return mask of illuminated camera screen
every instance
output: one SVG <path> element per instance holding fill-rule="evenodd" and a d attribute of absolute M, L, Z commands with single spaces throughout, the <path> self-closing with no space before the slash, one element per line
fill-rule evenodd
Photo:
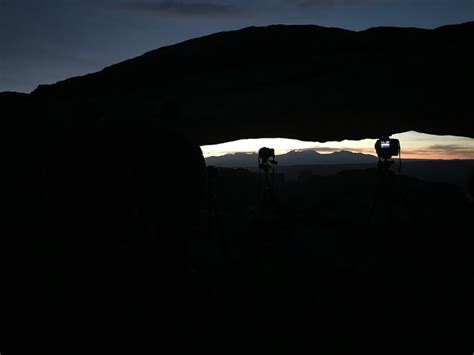
<path fill-rule="evenodd" d="M 381 148 L 383 149 L 390 148 L 390 141 L 381 141 Z"/>

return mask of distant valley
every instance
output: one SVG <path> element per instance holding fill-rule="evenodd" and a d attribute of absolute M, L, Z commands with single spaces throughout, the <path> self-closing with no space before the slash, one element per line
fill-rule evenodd
<path fill-rule="evenodd" d="M 377 157 L 367 154 L 348 152 L 350 151 L 340 151 L 328 154 L 322 154 L 312 150 L 304 150 L 300 151 L 291 151 L 285 154 L 275 156 L 278 166 L 309 165 L 328 164 L 369 164 L 377 162 Z M 206 158 L 207 165 L 212 165 L 220 167 L 237 168 L 248 168 L 257 166 L 258 153 L 237 153 L 235 154 L 228 154 L 223 156 Z"/>
<path fill-rule="evenodd" d="M 362 170 L 375 168 L 378 158 L 372 155 L 345 151 L 336 152 L 329 154 L 323 154 L 310 150 L 304 151 L 292 151 L 286 154 L 276 156 L 277 165 L 276 172 L 284 175 L 285 182 L 294 182 L 306 177 L 314 175 L 326 176 L 335 175 L 342 171 L 353 170 Z M 474 160 L 402 160 L 402 167 L 401 174 L 409 176 L 413 176 L 426 181 L 449 183 L 465 187 L 469 176 L 474 175 Z M 206 158 L 206 164 L 224 168 L 245 168 L 254 172 L 258 171 L 257 162 L 257 154 L 236 153 L 217 157 Z M 392 168 L 393 172 L 399 172 L 398 159 Z"/>

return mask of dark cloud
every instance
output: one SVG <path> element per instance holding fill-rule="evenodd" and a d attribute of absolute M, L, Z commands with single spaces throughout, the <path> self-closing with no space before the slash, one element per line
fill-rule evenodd
<path fill-rule="evenodd" d="M 371 0 L 287 0 L 288 3 L 295 5 L 299 7 L 305 7 L 336 6 L 350 6 L 367 4 Z"/>
<path fill-rule="evenodd" d="M 166 0 L 164 1 L 147 1 L 131 2 L 127 3 L 126 7 L 137 10 L 140 10 L 152 14 L 179 16 L 202 17 L 210 18 L 231 17 L 242 15 L 242 9 L 234 5 L 211 2 L 196 2 L 182 1 Z"/>
<path fill-rule="evenodd" d="M 426 150 L 435 151 L 455 152 L 464 151 L 469 151 L 474 152 L 474 148 L 471 146 L 462 145 L 454 144 L 448 144 L 446 145 L 439 144 L 435 145 L 432 145 L 426 148 L 428 149 Z"/>

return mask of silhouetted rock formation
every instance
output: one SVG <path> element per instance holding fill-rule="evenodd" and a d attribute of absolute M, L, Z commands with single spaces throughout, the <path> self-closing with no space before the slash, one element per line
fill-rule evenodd
<path fill-rule="evenodd" d="M 155 329 L 172 330 L 189 303 L 180 301 L 186 294 L 189 263 L 188 244 L 198 233 L 199 207 L 204 180 L 204 161 L 199 147 L 190 143 L 180 134 L 160 129 L 154 122 L 137 118 L 129 121 L 99 121 L 87 127 L 54 127 L 53 134 L 46 132 L 47 120 L 41 121 L 43 128 L 36 131 L 39 136 L 29 142 L 27 134 L 19 140 L 16 151 L 11 153 L 3 160 L 2 193 L 3 220 L 1 233 L 2 267 L 2 283 L 6 290 L 1 307 L 6 329 L 2 331 L 2 348 L 21 353 L 82 353 L 93 346 L 100 352 L 119 351 L 127 353 L 143 342 L 151 323 Z"/>
<path fill-rule="evenodd" d="M 391 133 L 412 130 L 436 134 L 450 134 L 474 137 L 470 89 L 474 81 L 472 66 L 474 58 L 470 43 L 474 35 L 474 22 L 429 30 L 406 28 L 374 28 L 359 32 L 315 26 L 284 26 L 254 27 L 211 35 L 152 51 L 141 56 L 107 68 L 97 73 L 66 80 L 53 85 L 40 86 L 32 95 L 42 100 L 57 99 L 86 108 L 90 115 L 124 115 L 119 107 L 154 115 L 164 111 L 169 114 L 156 117 L 162 124 L 176 127 L 190 134 L 200 145 L 252 137 L 284 137 L 321 141 L 378 137 L 382 131 Z"/>

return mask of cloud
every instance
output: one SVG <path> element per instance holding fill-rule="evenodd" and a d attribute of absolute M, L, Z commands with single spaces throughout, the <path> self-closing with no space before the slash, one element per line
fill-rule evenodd
<path fill-rule="evenodd" d="M 367 3 L 371 0 L 286 0 L 291 4 L 295 5 L 299 7 L 313 7 L 326 6 L 324 7 L 331 6 L 353 6 L 362 5 Z"/>
<path fill-rule="evenodd" d="M 242 14 L 242 9 L 236 6 L 229 4 L 221 4 L 214 2 L 193 2 L 178 0 L 166 0 L 162 1 L 149 1 L 127 2 L 126 7 L 130 9 L 140 10 L 150 14 L 175 16 L 196 17 L 216 18 L 221 17 L 235 17 Z"/>
<path fill-rule="evenodd" d="M 455 144 L 435 144 L 437 145 L 432 145 L 428 147 L 427 146 L 427 150 L 432 151 L 453 152 L 470 152 L 474 153 L 474 146 L 461 145 Z"/>
<path fill-rule="evenodd" d="M 409 151 L 405 151 L 405 155 L 409 154 L 424 155 L 442 156 L 447 157 L 451 157 L 461 159 L 474 159 L 474 145 L 450 144 L 437 144 L 425 147 L 416 149 L 412 149 Z"/>

